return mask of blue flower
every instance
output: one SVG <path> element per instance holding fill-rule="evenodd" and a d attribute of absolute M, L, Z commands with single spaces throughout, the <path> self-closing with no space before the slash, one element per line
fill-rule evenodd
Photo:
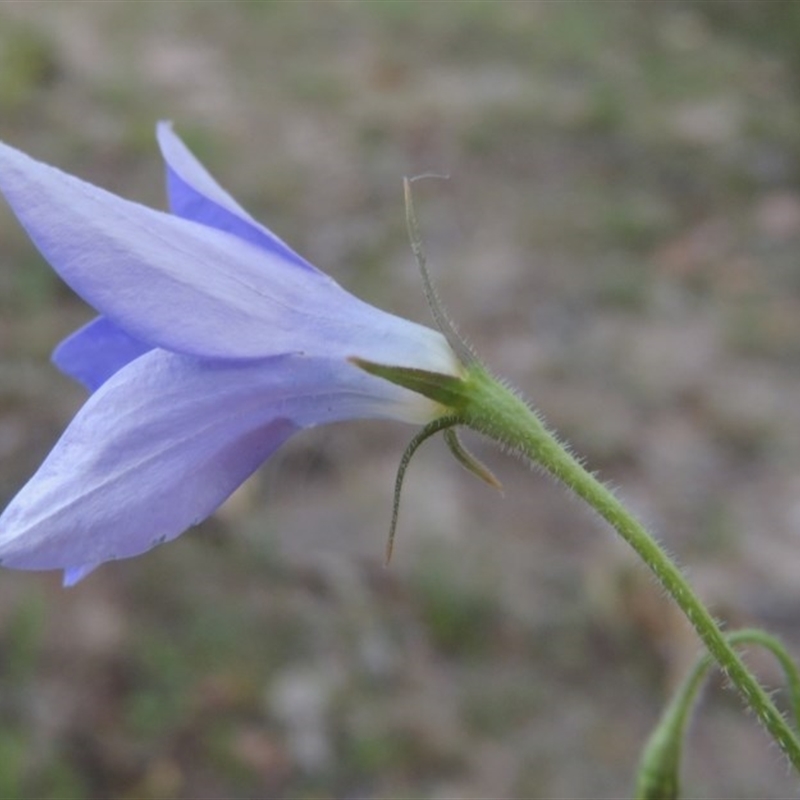
<path fill-rule="evenodd" d="M 159 124 L 157 137 L 165 160 L 171 215 L 130 202 L 0 144 L 0 189 L 37 247 L 67 284 L 102 315 L 59 344 L 52 358 L 60 370 L 82 382 L 92 393 L 43 464 L 0 516 L 0 564 L 19 569 L 65 569 L 65 584 L 74 583 L 102 562 L 139 555 L 205 519 L 293 433 L 316 425 L 355 418 L 384 418 L 424 424 L 441 417 L 448 409 L 427 397 L 359 369 L 350 359 L 454 377 L 460 375 L 461 366 L 442 334 L 386 313 L 355 298 L 246 213 L 210 176 L 165 122 Z"/>

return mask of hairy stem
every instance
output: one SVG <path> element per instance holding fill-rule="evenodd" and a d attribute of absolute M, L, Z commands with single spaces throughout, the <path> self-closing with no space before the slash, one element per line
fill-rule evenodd
<path fill-rule="evenodd" d="M 681 609 L 712 656 L 800 774 L 800 741 L 764 690 L 723 635 L 718 624 L 700 600 L 680 570 L 645 528 L 625 507 L 610 490 L 585 469 L 547 429 L 541 420 L 518 396 L 495 380 L 480 365 L 472 365 L 467 379 L 469 400 L 462 412 L 467 425 L 502 443 L 532 462 L 541 466 L 594 508 L 634 550 Z"/>

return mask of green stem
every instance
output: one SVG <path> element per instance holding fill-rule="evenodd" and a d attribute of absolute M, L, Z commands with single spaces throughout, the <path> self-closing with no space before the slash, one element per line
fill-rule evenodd
<path fill-rule="evenodd" d="M 500 384 L 478 365 L 469 366 L 464 395 L 466 402 L 460 410 L 465 424 L 506 445 L 553 475 L 596 510 L 636 552 L 681 609 L 710 653 L 800 774 L 800 741 L 764 690 L 725 638 L 718 625 L 678 568 L 655 540 L 609 489 L 589 473 L 546 428 L 540 418 L 514 393 Z"/>

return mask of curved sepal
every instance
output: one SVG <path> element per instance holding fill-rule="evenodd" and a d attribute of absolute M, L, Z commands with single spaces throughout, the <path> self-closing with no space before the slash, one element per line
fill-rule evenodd
<path fill-rule="evenodd" d="M 413 456 L 422 443 L 436 434 L 459 423 L 458 417 L 445 416 L 435 420 L 427 425 L 414 436 L 404 452 L 398 467 L 395 483 L 393 502 L 393 508 L 389 534 L 386 547 L 385 562 L 388 565 L 392 557 L 396 530 L 399 513 L 399 506 L 403 483 L 407 469 Z"/>

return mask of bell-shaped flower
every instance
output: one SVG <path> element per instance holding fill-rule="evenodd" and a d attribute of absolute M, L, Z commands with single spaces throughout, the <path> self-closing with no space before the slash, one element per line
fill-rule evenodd
<path fill-rule="evenodd" d="M 52 356 L 57 366 L 92 392 L 46 460 L 0 516 L 0 564 L 21 569 L 65 569 L 65 584 L 74 583 L 100 563 L 143 553 L 205 519 L 294 432 L 321 424 L 357 418 L 383 418 L 426 424 L 447 413 L 446 405 L 360 368 L 355 363 L 369 363 L 452 380 L 462 368 L 442 334 L 361 302 L 303 259 L 266 228 L 250 217 L 214 180 L 165 123 L 158 126 L 158 139 L 166 164 L 170 214 L 120 198 L 0 143 L 0 189 L 39 250 L 61 277 L 101 315 L 61 343 Z"/>

